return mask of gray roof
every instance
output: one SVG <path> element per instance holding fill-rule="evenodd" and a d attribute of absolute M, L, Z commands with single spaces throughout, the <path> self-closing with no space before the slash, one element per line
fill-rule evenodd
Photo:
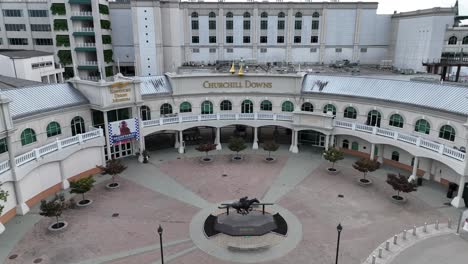
<path fill-rule="evenodd" d="M 42 83 L 24 79 L 19 79 L 17 78 L 0 75 L 0 89 L 11 89 L 24 87 L 37 85 L 41 85 Z"/>
<path fill-rule="evenodd" d="M 435 84 L 434 83 L 407 81 L 382 79 L 378 79 L 367 77 L 347 77 L 333 76 L 313 75 L 309 74 L 305 76 L 303 83 L 303 93 L 318 93 L 360 97 L 402 103 L 419 106 L 461 114 L 468 115 L 468 88 L 459 86 Z M 320 92 L 319 89 L 318 81 L 327 83 Z"/>
<path fill-rule="evenodd" d="M 143 77 L 140 77 L 141 83 L 140 87 L 142 96 L 147 95 L 162 95 L 169 94 L 173 91 L 172 90 L 171 86 L 166 76 L 147 76 Z"/>
<path fill-rule="evenodd" d="M 0 49 L 0 55 L 2 55 L 6 56 L 10 58 L 19 59 L 31 58 L 33 57 L 48 56 L 53 55 L 53 53 L 40 51 L 34 50 L 14 50 Z"/>
<path fill-rule="evenodd" d="M 10 106 L 12 119 L 16 119 L 39 113 L 61 109 L 69 107 L 88 104 L 89 102 L 82 94 L 69 83 L 63 83 L 59 84 L 52 84 L 37 86 L 14 89 L 2 90 L 0 93 L 10 99 L 11 99 Z"/>

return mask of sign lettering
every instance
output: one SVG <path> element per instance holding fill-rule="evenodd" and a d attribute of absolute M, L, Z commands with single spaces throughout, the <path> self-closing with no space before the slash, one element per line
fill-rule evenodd
<path fill-rule="evenodd" d="M 271 82 L 255 82 L 247 80 L 243 81 L 235 82 L 213 82 L 207 81 L 203 82 L 203 87 L 206 88 L 272 88 L 273 86 Z"/>

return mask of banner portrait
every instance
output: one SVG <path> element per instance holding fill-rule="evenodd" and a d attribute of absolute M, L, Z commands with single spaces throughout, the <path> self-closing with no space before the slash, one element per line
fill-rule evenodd
<path fill-rule="evenodd" d="M 139 122 L 138 118 L 134 118 L 130 119 L 122 120 L 109 123 L 108 129 L 109 131 L 109 141 L 110 145 L 118 145 L 123 144 L 129 142 L 133 140 L 139 140 L 140 135 L 139 126 Z"/>

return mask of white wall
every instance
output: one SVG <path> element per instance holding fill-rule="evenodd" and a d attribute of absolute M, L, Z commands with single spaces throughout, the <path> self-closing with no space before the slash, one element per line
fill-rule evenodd
<path fill-rule="evenodd" d="M 133 63 L 135 60 L 135 52 L 133 36 L 132 32 L 133 28 L 130 9 L 118 9 L 110 8 L 110 18 L 112 22 L 112 26 L 115 30 L 111 31 L 112 40 L 112 44 L 114 55 L 114 59 L 117 63 L 117 59 L 121 63 Z"/>
<path fill-rule="evenodd" d="M 136 7 L 136 18 L 138 21 L 137 31 L 139 43 L 139 49 L 136 50 L 139 54 L 140 59 L 139 66 L 140 69 L 139 74 L 142 76 L 155 75 L 157 71 L 157 61 L 156 38 L 156 32 L 154 16 L 155 16 L 153 8 L 143 7 Z M 117 32 L 119 30 L 113 30 Z"/>

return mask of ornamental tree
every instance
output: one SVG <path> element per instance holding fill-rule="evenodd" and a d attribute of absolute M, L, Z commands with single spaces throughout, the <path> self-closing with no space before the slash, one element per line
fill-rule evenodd
<path fill-rule="evenodd" d="M 202 143 L 195 149 L 198 150 L 200 152 L 205 152 L 205 153 L 208 158 L 208 153 L 211 151 L 215 150 L 217 146 L 217 144 L 209 143 Z"/>
<path fill-rule="evenodd" d="M 325 159 L 326 160 L 332 163 L 332 167 L 330 168 L 334 169 L 335 163 L 340 160 L 343 160 L 344 158 L 344 152 L 336 148 L 329 148 L 329 149 L 323 152 L 323 156 Z"/>
<path fill-rule="evenodd" d="M 279 146 L 279 144 L 274 143 L 276 142 L 271 141 L 269 142 L 265 142 L 263 145 L 263 149 L 268 152 L 268 158 L 271 158 L 271 152 L 274 152 L 278 150 Z"/>
<path fill-rule="evenodd" d="M 352 166 L 357 170 L 363 173 L 363 179 L 366 179 L 366 174 L 370 172 L 372 172 L 380 168 L 380 163 L 374 160 L 367 159 L 366 157 L 355 162 Z"/>
<path fill-rule="evenodd" d="M 239 137 L 231 137 L 231 138 L 229 142 L 228 147 L 231 151 L 236 152 L 237 157 L 238 156 L 240 151 L 241 151 L 247 148 L 247 146 L 245 143 L 244 139 Z"/>
<path fill-rule="evenodd" d="M 85 200 L 85 198 L 84 194 L 92 189 L 93 185 L 95 181 L 93 178 L 92 174 L 91 176 L 80 179 L 76 181 L 71 181 L 70 184 L 70 189 L 71 187 L 70 193 L 82 194 L 82 200 Z"/>
<path fill-rule="evenodd" d="M 388 174 L 387 177 L 387 183 L 392 186 L 395 191 L 397 191 L 397 198 L 402 198 L 399 194 L 401 193 L 399 192 L 409 193 L 417 190 L 416 186 L 413 182 L 409 182 L 405 175 L 397 174 L 399 175 L 393 174 Z"/>
<path fill-rule="evenodd" d="M 114 159 L 113 160 L 109 160 L 106 164 L 106 166 L 96 166 L 103 171 L 102 172 L 103 175 L 108 174 L 112 176 L 112 182 L 115 183 L 115 177 L 127 169 L 127 166 L 123 165 L 120 160 Z"/>
<path fill-rule="evenodd" d="M 65 198 L 63 194 L 56 194 L 54 198 L 51 201 L 41 200 L 40 209 L 40 214 L 41 216 L 50 217 L 55 217 L 56 219 L 57 225 L 59 222 L 59 218 L 67 207 L 65 200 Z"/>
<path fill-rule="evenodd" d="M 9 193 L 7 191 L 0 189 L 0 201 L 3 201 L 5 204 L 7 200 L 7 198 L 9 195 Z M 4 205 L 1 205 L 0 203 L 0 214 L 1 216 L 4 208 Z"/>

